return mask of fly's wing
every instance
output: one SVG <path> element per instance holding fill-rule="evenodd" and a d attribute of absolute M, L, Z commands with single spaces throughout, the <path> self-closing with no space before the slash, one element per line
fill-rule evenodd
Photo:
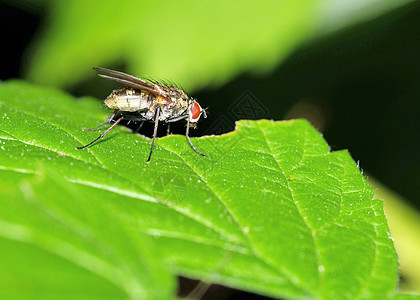
<path fill-rule="evenodd" d="M 139 90 L 144 90 L 153 94 L 159 95 L 165 97 L 165 95 L 162 95 L 162 90 L 156 85 L 141 79 L 125 73 L 104 68 L 94 67 L 93 69 L 98 72 L 100 77 L 115 81 L 120 83 L 125 86 L 133 88 Z"/>

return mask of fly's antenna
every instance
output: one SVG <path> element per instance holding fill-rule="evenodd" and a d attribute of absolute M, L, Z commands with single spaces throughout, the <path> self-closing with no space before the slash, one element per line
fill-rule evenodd
<path fill-rule="evenodd" d="M 206 112 L 208 108 L 207 106 L 206 108 L 202 108 L 202 113 L 204 118 L 207 118 L 207 112 Z"/>

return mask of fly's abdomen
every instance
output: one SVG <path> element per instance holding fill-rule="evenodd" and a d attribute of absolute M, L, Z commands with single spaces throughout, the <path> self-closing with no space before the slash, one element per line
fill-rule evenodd
<path fill-rule="evenodd" d="M 104 102 L 107 107 L 113 109 L 129 112 L 133 112 L 137 111 L 146 110 L 151 106 L 156 96 L 146 92 L 138 90 L 127 88 L 120 88 L 122 89 L 115 90 L 110 94 Z"/>

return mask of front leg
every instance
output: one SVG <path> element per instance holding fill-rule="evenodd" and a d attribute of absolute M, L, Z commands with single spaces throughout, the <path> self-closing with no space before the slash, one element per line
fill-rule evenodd
<path fill-rule="evenodd" d="M 83 130 L 95 131 L 101 128 L 109 123 L 113 121 L 113 119 L 117 113 L 118 111 L 119 110 L 114 110 L 114 112 L 110 118 L 105 122 L 99 126 L 95 128 L 90 128 L 82 127 Z"/>
<path fill-rule="evenodd" d="M 193 144 L 189 136 L 189 132 L 190 122 L 188 117 L 187 119 L 187 123 L 186 136 L 191 146 L 194 150 L 195 152 L 204 157 L 205 157 L 207 156 L 199 152 Z"/>
<path fill-rule="evenodd" d="M 188 118 L 188 113 L 185 113 L 179 116 L 175 117 L 165 120 L 166 123 L 174 122 L 184 119 Z"/>
<path fill-rule="evenodd" d="M 121 116 L 116 122 L 103 133 L 100 136 L 89 143 L 85 145 L 80 147 L 76 147 L 76 150 L 78 150 L 86 148 L 90 146 L 100 139 L 102 138 L 116 126 L 120 121 L 124 119 L 124 116 Z"/>

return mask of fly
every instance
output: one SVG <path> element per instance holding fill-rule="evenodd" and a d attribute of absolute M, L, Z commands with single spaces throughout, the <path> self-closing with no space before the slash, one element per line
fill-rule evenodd
<path fill-rule="evenodd" d="M 104 123 L 96 128 L 89 129 L 83 128 L 87 130 L 97 130 L 114 120 L 114 116 L 119 118 L 104 132 L 96 139 L 84 146 L 76 147 L 76 149 L 82 149 L 90 146 L 109 132 L 119 123 L 123 120 L 141 121 L 141 126 L 144 121 L 154 122 L 154 129 L 151 147 L 147 162 L 150 162 L 157 131 L 159 121 L 163 121 L 167 123 L 174 122 L 185 119 L 187 120 L 186 135 L 187 139 L 195 152 L 204 157 L 206 156 L 199 152 L 193 144 L 189 136 L 189 127 L 196 128 L 198 121 L 202 115 L 206 118 L 206 111 L 195 100 L 191 98 L 181 89 L 173 85 L 167 84 L 162 84 L 146 81 L 125 73 L 104 68 L 94 67 L 93 69 L 98 72 L 100 77 L 115 81 L 124 85 L 124 87 L 113 91 L 103 102 L 109 108 L 114 110 L 113 115 Z"/>

